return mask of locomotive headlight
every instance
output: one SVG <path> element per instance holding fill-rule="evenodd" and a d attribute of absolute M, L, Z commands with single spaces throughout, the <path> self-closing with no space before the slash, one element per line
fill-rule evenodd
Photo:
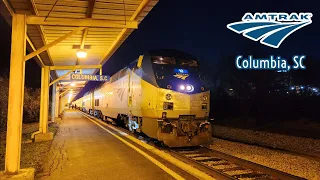
<path fill-rule="evenodd" d="M 191 85 L 187 85 L 186 88 L 187 92 L 193 92 L 194 91 L 194 87 Z"/>
<path fill-rule="evenodd" d="M 202 98 L 203 101 L 207 101 L 208 100 L 208 96 L 204 95 Z"/>
<path fill-rule="evenodd" d="M 194 91 L 194 87 L 190 84 L 183 84 L 185 85 L 180 85 L 179 88 L 181 91 L 192 92 Z"/>
<path fill-rule="evenodd" d="M 166 94 L 166 98 L 167 100 L 171 100 L 172 99 L 172 95 L 170 94 Z"/>

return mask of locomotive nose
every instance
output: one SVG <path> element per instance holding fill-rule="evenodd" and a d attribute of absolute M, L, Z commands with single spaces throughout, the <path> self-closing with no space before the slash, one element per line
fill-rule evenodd
<path fill-rule="evenodd" d="M 194 122 L 183 122 L 181 126 L 181 130 L 185 133 L 189 135 L 187 136 L 192 136 L 196 133 L 198 128 L 197 127 L 197 126 L 192 123 Z"/>

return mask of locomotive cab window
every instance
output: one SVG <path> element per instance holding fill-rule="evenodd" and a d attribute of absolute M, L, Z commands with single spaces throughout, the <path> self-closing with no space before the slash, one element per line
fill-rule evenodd
<path fill-rule="evenodd" d="M 180 59 L 179 61 L 181 66 L 185 66 L 198 67 L 199 66 L 197 61 L 195 60 L 184 59 Z"/>
<path fill-rule="evenodd" d="M 174 58 L 172 57 L 168 57 L 156 56 L 152 56 L 151 58 L 153 63 L 156 64 L 176 64 L 176 62 Z"/>
<path fill-rule="evenodd" d="M 99 99 L 95 99 L 95 106 L 99 106 Z"/>
<path fill-rule="evenodd" d="M 164 102 L 163 107 L 164 110 L 173 110 L 173 102 Z"/>

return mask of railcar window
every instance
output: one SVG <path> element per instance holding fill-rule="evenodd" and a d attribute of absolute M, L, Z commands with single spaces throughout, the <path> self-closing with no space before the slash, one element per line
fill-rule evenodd
<path fill-rule="evenodd" d="M 99 99 L 95 99 L 95 106 L 99 106 Z"/>
<path fill-rule="evenodd" d="M 153 63 L 156 64 L 176 64 L 176 62 L 174 58 L 172 57 L 168 57 L 156 56 L 152 56 L 151 58 Z"/>

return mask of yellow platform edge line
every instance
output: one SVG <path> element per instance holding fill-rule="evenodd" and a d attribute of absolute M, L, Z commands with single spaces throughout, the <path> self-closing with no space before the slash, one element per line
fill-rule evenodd
<path fill-rule="evenodd" d="M 145 143 L 146 142 L 141 141 L 130 135 L 126 136 L 126 137 L 139 145 L 152 152 L 162 158 L 166 160 L 180 168 L 185 171 L 199 179 L 205 179 L 207 180 L 212 179 L 210 180 L 214 179 L 214 178 L 203 172 L 175 158 L 169 154 L 158 149 L 150 145 Z M 124 133 L 122 131 L 115 128 L 102 121 L 99 120 L 99 123 L 95 121 L 93 121 L 93 118 L 84 113 L 81 112 L 83 115 L 98 125 L 104 129 L 105 129 L 104 127 L 99 124 L 100 123 L 120 133 Z M 109 130 L 106 129 L 108 132 Z M 120 137 L 119 137 L 119 138 L 123 139 Z M 124 138 L 123 141 L 125 141 Z"/>

